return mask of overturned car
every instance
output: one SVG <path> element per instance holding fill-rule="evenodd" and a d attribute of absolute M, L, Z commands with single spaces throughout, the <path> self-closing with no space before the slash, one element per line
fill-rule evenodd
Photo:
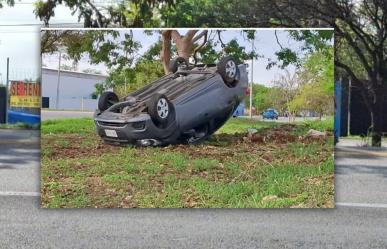
<path fill-rule="evenodd" d="M 171 61 L 170 68 L 171 73 L 166 75 L 150 84 L 130 94 L 121 101 L 113 92 L 104 92 L 99 99 L 98 109 L 93 116 L 98 133 L 105 142 L 116 144 L 134 144 L 142 146 L 154 146 L 180 143 L 193 144 L 202 142 L 222 126 L 232 115 L 247 93 L 248 84 L 246 65 L 242 64 L 238 66 L 232 58 L 228 56 L 223 58 L 216 64 L 202 64 L 192 65 L 180 57 Z"/>

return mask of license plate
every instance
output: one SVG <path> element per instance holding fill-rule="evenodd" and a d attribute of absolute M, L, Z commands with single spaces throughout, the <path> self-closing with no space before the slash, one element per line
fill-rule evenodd
<path fill-rule="evenodd" d="M 115 130 L 111 130 L 105 129 L 105 132 L 106 136 L 111 137 L 118 137 L 116 131 Z"/>

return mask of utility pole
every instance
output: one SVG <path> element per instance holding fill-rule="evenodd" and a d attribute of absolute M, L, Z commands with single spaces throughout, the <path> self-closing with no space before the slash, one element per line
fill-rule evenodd
<path fill-rule="evenodd" d="M 124 85 L 125 83 L 124 87 L 125 95 L 127 92 L 127 87 L 126 74 L 125 75 L 125 79 L 124 77 L 125 80 Z"/>
<path fill-rule="evenodd" d="M 351 81 L 351 77 L 349 77 L 348 88 L 348 115 L 347 132 L 347 136 L 351 135 L 350 134 L 350 129 L 351 113 L 351 109 L 350 111 L 351 105 L 351 89 L 352 85 Z"/>
<path fill-rule="evenodd" d="M 59 94 L 60 82 L 60 78 L 61 62 L 61 51 L 59 51 L 59 61 L 58 72 L 57 83 L 56 98 L 56 109 L 59 109 Z"/>
<path fill-rule="evenodd" d="M 250 104 L 249 109 L 250 109 L 249 113 L 250 115 L 250 119 L 252 119 L 252 108 L 253 92 L 253 69 L 254 57 L 252 57 L 251 66 L 251 75 L 250 92 Z M 254 51 L 254 38 L 252 41 L 252 51 Z"/>
<path fill-rule="evenodd" d="M 8 121 L 8 109 L 9 93 L 9 57 L 7 57 L 7 63 L 6 84 L 6 99 L 5 104 L 6 102 L 5 107 L 5 122 L 7 125 Z"/>

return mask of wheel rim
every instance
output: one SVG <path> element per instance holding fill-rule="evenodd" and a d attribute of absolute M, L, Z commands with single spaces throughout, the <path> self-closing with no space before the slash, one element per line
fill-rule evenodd
<path fill-rule="evenodd" d="M 226 73 L 227 77 L 232 78 L 234 78 L 236 74 L 236 65 L 234 61 L 230 60 L 226 63 Z"/>
<path fill-rule="evenodd" d="M 167 100 L 164 98 L 160 98 L 157 103 L 157 112 L 159 117 L 163 119 L 164 119 L 168 116 L 169 112 L 169 106 Z"/>

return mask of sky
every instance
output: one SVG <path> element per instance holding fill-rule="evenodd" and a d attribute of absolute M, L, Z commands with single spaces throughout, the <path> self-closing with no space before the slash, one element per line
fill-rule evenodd
<path fill-rule="evenodd" d="M 41 22 L 36 18 L 32 12 L 33 8 L 33 0 L 25 0 L 27 1 L 16 2 L 15 6 L 11 8 L 6 6 L 0 10 L 0 84 L 6 82 L 6 58 L 10 57 L 10 79 L 36 78 L 39 74 L 40 70 L 40 54 L 39 50 L 40 36 L 39 31 Z M 254 44 L 257 53 L 264 56 L 254 61 L 254 65 L 253 69 L 254 73 L 253 81 L 268 86 L 284 71 L 277 68 L 266 70 L 267 58 L 275 59 L 274 53 L 280 49 L 275 39 L 274 30 L 267 30 L 258 30 Z M 57 23 L 66 24 L 70 27 L 79 27 L 78 21 L 76 16 L 71 16 L 71 11 L 64 6 L 59 6 L 51 23 Z M 237 38 L 241 45 L 251 49 L 251 43 L 244 40 L 241 36 L 240 31 L 234 30 L 229 30 L 222 33 L 223 42 L 226 42 L 233 38 Z M 142 47 L 140 53 L 144 51 L 153 43 L 157 40 L 157 34 L 151 37 L 147 36 L 141 31 L 136 31 L 135 35 L 135 39 L 141 41 Z M 288 38 L 286 32 L 282 31 L 278 31 L 278 35 L 282 45 L 288 47 L 298 50 L 300 44 Z M 44 64 L 51 68 L 57 68 L 58 62 L 58 55 L 54 54 L 44 58 Z M 95 68 L 102 71 L 106 71 L 104 65 L 90 66 L 86 58 L 79 63 L 79 70 L 87 68 Z M 296 69 L 291 65 L 288 70 L 293 73 Z M 183 33 L 187 31 L 179 30 Z"/>
<path fill-rule="evenodd" d="M 15 1 L 15 7 L 9 7 L 5 5 L 0 10 L 0 84 L 5 83 L 6 79 L 6 61 L 8 56 L 10 59 L 10 79 L 15 78 L 19 79 L 30 78 L 35 78 L 39 75 L 40 59 L 39 45 L 41 21 L 35 18 L 33 11 L 33 4 L 34 0 L 25 0 L 20 1 Z M 71 16 L 71 11 L 67 8 L 63 6 L 58 6 L 55 15 L 52 19 L 52 23 L 57 23 L 71 25 L 76 25 L 78 20 L 77 16 Z"/>

